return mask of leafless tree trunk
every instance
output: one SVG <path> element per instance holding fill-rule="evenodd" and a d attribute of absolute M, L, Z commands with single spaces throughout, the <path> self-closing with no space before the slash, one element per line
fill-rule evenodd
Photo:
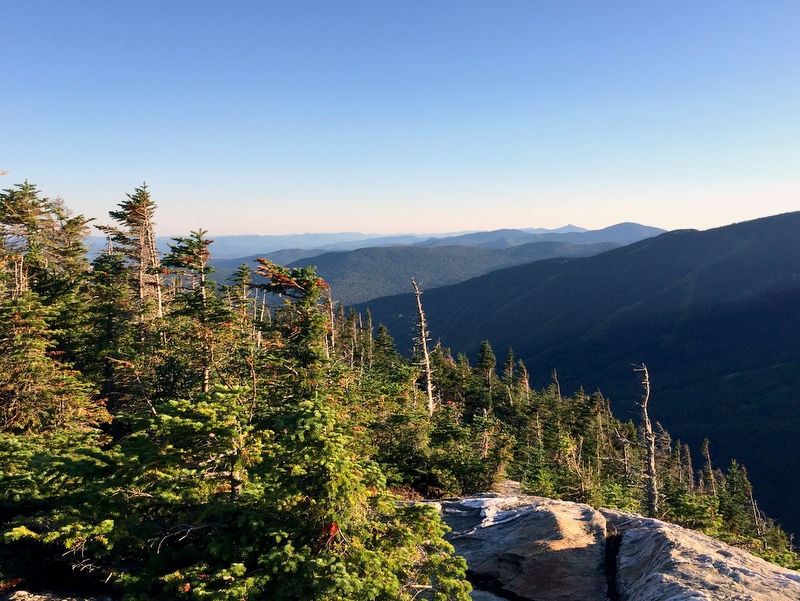
<path fill-rule="evenodd" d="M 621 442 L 623 454 L 623 459 L 622 459 L 626 483 L 630 482 L 631 478 L 630 459 L 628 449 L 631 443 L 625 435 L 615 428 L 615 433 L 620 442 Z"/>
<path fill-rule="evenodd" d="M 489 456 L 490 440 L 490 432 L 484 421 L 484 425 L 481 437 L 481 441 L 480 445 L 481 451 L 480 459 L 485 459 Z M 483 417 L 485 421 L 488 417 L 488 412 L 485 407 L 483 410 Z"/>
<path fill-rule="evenodd" d="M 329 345 L 328 357 L 332 356 L 335 352 L 336 348 L 336 334 L 335 336 L 336 325 L 334 309 L 334 305 L 330 288 L 328 288 L 325 301 L 328 314 L 329 326 Z"/>
<path fill-rule="evenodd" d="M 716 479 L 714 475 L 712 462 L 710 457 L 709 440 L 706 438 L 703 443 L 702 450 L 702 454 L 704 459 L 703 480 L 703 485 L 707 492 L 708 493 L 715 497 L 717 496 L 716 483 Z"/>
<path fill-rule="evenodd" d="M 650 394 L 650 385 L 649 374 L 646 365 L 642 364 L 641 366 L 635 368 L 635 371 L 642 373 L 643 385 L 645 391 L 641 405 L 642 410 L 641 415 L 643 436 L 646 452 L 646 471 L 645 475 L 646 481 L 647 500 L 648 512 L 651 517 L 658 517 L 659 503 L 659 498 L 658 481 L 656 469 L 655 437 L 648 413 L 648 405 Z"/>
<path fill-rule="evenodd" d="M 413 277 L 411 281 L 414 288 L 417 303 L 418 313 L 418 340 L 422 354 L 422 368 L 426 386 L 427 404 L 429 415 L 433 415 L 435 404 L 433 390 L 432 373 L 427 343 L 429 337 L 426 320 L 421 301 L 421 292 Z"/>
<path fill-rule="evenodd" d="M 368 368 L 372 368 L 373 365 L 374 353 L 373 326 L 372 315 L 369 309 L 366 310 L 366 346 L 367 344 L 366 353 L 366 364 Z"/>
<path fill-rule="evenodd" d="M 766 531 L 765 519 L 758 507 L 751 488 L 748 493 L 750 504 L 753 514 L 754 522 L 758 536 L 764 535 Z"/>
<path fill-rule="evenodd" d="M 151 295 L 156 304 L 156 314 L 159 318 L 163 317 L 163 309 L 161 276 L 158 271 L 160 263 L 156 246 L 153 224 L 145 213 L 139 236 L 139 292 L 140 300 L 144 300 Z"/>

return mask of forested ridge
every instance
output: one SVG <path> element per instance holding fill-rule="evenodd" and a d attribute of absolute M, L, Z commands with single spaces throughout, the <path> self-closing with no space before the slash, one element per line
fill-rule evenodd
<path fill-rule="evenodd" d="M 505 267 L 559 256 L 587 256 L 605 251 L 618 246 L 612 243 L 576 244 L 564 242 L 533 242 L 503 249 L 460 246 L 442 246 L 430 247 L 402 246 L 367 248 L 344 252 L 328 252 L 310 258 L 306 256 L 288 263 L 287 267 L 301 267 L 313 263 L 317 271 L 331 287 L 335 298 L 344 305 L 349 306 L 383 296 L 399 294 L 408 290 L 408 281 L 413 277 L 425 284 L 427 289 L 463 281 Z M 215 267 L 218 271 L 217 282 L 228 278 L 244 259 L 235 264 L 231 261 L 215 262 Z M 273 257 L 265 257 L 277 262 Z"/>
<path fill-rule="evenodd" d="M 800 470 L 800 389 L 798 385 L 800 341 L 800 212 L 771 216 L 705 231 L 673 231 L 588 258 L 546 260 L 501 270 L 456 285 L 425 290 L 425 309 L 434 336 L 458 351 L 474 357 L 486 338 L 499 350 L 511 347 L 528 368 L 533 387 L 546 387 L 555 367 L 564 390 L 600 390 L 612 403 L 617 418 L 636 419 L 641 388 L 631 375 L 630 364 L 646 363 L 653 373 L 653 417 L 696 450 L 707 436 L 712 441 L 716 459 L 726 465 L 735 457 L 749 467 L 765 511 L 777 517 L 789 531 L 800 532 L 800 480 L 785 475 Z M 402 353 L 410 353 L 414 299 L 409 286 L 407 295 L 374 300 L 354 308 L 361 311 L 369 307 L 375 319 L 390 328 Z"/>
<path fill-rule="evenodd" d="M 557 257 L 584 257 L 598 254 L 619 246 L 663 233 L 660 229 L 625 222 L 601 230 L 533 233 L 520 230 L 504 230 L 438 237 L 414 242 L 411 235 L 361 241 L 366 246 L 357 248 L 318 250 L 285 249 L 274 252 L 212 261 L 217 272 L 211 277 L 224 283 L 243 262 L 250 262 L 260 257 L 290 267 L 303 267 L 312 262 L 319 273 L 331 287 L 336 300 L 347 306 L 408 291 L 408 281 L 413 277 L 427 289 L 450 285 L 507 267 Z"/>
<path fill-rule="evenodd" d="M 174 240 L 167 255 L 156 253 L 154 233 L 155 205 L 143 184 L 109 213 L 115 225 L 103 227 L 109 247 L 89 264 L 83 244 L 90 222 L 26 182 L 0 194 L 0 591 L 20 586 L 119 593 L 131 599 L 469 599 L 464 563 L 442 537 L 446 529 L 432 507 L 409 500 L 484 491 L 501 478 L 515 478 L 531 493 L 646 513 L 705 531 L 788 566 L 800 566 L 784 532 L 759 511 L 745 468 L 734 462 L 723 472 L 712 464 L 713 442 L 693 452 L 643 415 L 637 423 L 616 420 L 602 395 L 562 394 L 556 373 L 546 389 L 531 390 L 526 366 L 509 350 L 500 366 L 489 342 L 484 342 L 474 363 L 438 344 L 429 349 L 427 364 L 399 356 L 389 331 L 364 314 L 344 311 L 312 268 L 285 268 L 263 259 L 254 270 L 245 263 L 224 286 L 208 278 L 213 245 L 202 230 Z M 430 344 L 423 331 L 418 348 Z"/>

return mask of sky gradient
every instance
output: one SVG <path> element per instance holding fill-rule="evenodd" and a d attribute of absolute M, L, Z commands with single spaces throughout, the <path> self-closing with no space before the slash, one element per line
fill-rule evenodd
<path fill-rule="evenodd" d="M 157 205 L 157 234 L 182 235 L 202 227 L 212 235 L 358 231 L 372 233 L 419 233 L 576 225 L 594 230 L 627 220 L 668 229 L 710 227 L 800 209 L 800 4 L 796 0 L 760 2 L 727 0 L 653 2 L 597 0 L 284 2 L 0 0 L 0 42 L 5 90 L 0 97 L 0 165 L 2 189 L 27 179 L 49 196 L 61 196 L 73 210 L 107 224 L 109 211 L 145 180 Z"/>

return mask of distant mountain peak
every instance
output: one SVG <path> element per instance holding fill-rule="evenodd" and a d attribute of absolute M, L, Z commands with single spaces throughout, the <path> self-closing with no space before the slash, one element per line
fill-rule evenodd
<path fill-rule="evenodd" d="M 585 228 L 569 224 L 555 229 L 539 228 L 522 228 L 522 231 L 528 233 L 539 234 L 558 233 L 556 234 L 567 233 L 579 233 L 589 231 Z"/>

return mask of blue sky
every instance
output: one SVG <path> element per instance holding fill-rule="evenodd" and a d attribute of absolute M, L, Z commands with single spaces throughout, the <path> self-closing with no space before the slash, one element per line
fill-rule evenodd
<path fill-rule="evenodd" d="M 708 0 L 658 2 L 595 0 L 328 2 L 0 0 L 0 53 L 5 90 L 0 97 L 0 170 L 12 171 L 0 178 L 3 189 L 28 178 L 48 196 L 61 196 L 75 211 L 107 223 L 107 213 L 145 180 L 157 205 L 158 234 L 181 235 L 202 227 L 213 235 L 356 231 L 373 233 L 430 232 L 575 225 L 593 229 L 628 220 L 665 228 L 704 228 L 800 209 L 800 2 Z"/>

